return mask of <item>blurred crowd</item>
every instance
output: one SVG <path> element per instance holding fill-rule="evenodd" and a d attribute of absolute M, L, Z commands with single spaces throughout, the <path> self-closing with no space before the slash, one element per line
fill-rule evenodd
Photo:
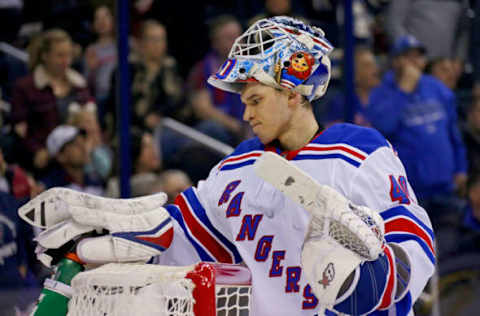
<path fill-rule="evenodd" d="M 480 33 L 472 31 L 480 28 L 480 1 L 470 0 L 419 1 L 353 0 L 355 49 L 354 56 L 354 100 L 347 105 L 343 74 L 344 18 L 343 0 L 263 0 L 188 1 L 181 5 L 172 1 L 131 0 L 129 72 L 131 87 L 131 103 L 130 156 L 132 164 L 131 190 L 134 197 L 165 191 L 171 203 L 178 193 L 205 177 L 222 155 L 162 125 L 162 119 L 169 117 L 233 147 L 253 135 L 248 125 L 243 122 L 243 106 L 238 95 L 218 90 L 205 83 L 208 76 L 216 71 L 226 58 L 235 38 L 257 19 L 279 15 L 292 16 L 321 27 L 336 48 L 332 55 L 332 80 L 326 95 L 314 104 L 317 120 L 325 127 L 342 122 L 376 128 L 390 141 L 404 165 L 411 185 L 419 203 L 427 210 L 436 232 L 439 263 L 461 252 L 480 252 Z M 60 186 L 108 197 L 119 197 L 119 146 L 116 83 L 118 78 L 117 61 L 115 1 L 101 0 L 38 1 L 30 0 L 0 0 L 0 78 L 0 315 L 14 315 L 26 310 L 38 294 L 43 278 L 48 274 L 35 259 L 32 228 L 23 224 L 15 214 L 19 206 L 46 189 Z M 411 191 L 404 180 L 391 178 L 391 199 L 402 203 Z"/>

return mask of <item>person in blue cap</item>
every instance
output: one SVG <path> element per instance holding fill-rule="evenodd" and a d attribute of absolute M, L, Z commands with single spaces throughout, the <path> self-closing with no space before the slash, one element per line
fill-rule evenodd
<path fill-rule="evenodd" d="M 457 124 L 456 100 L 452 91 L 434 77 L 423 73 L 426 63 L 425 46 L 412 35 L 399 37 L 391 48 L 391 71 L 386 73 L 380 86 L 375 89 L 371 95 L 367 115 L 372 125 L 376 128 L 392 143 L 405 167 L 411 184 L 415 191 L 420 203 L 430 214 L 435 227 L 435 222 L 440 222 L 444 215 L 452 214 L 453 210 L 457 209 L 457 200 L 456 192 L 464 192 L 467 178 L 466 173 L 467 166 L 466 153 Z"/>

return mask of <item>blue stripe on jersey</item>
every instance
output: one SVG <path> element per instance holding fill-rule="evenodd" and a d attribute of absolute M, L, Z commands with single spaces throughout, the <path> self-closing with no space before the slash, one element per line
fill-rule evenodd
<path fill-rule="evenodd" d="M 304 155 L 300 154 L 293 158 L 295 159 L 292 160 L 311 160 L 332 159 L 341 159 L 352 165 L 356 167 L 360 167 L 360 163 L 352 159 L 345 155 L 339 154 L 324 154 L 308 155 Z"/>
<path fill-rule="evenodd" d="M 233 255 L 234 255 L 235 263 L 239 263 L 242 262 L 242 259 L 234 244 L 232 243 L 220 232 L 214 227 L 208 218 L 205 210 L 198 199 L 193 188 L 190 188 L 183 192 L 183 193 L 192 208 L 192 210 L 198 218 L 207 228 L 224 246 L 228 248 Z"/>
<path fill-rule="evenodd" d="M 347 123 L 342 123 L 338 124 L 335 124 L 325 130 L 317 137 L 311 143 L 322 144 L 330 144 L 343 143 L 359 149 L 365 153 L 370 154 L 379 148 L 385 146 L 390 147 L 388 143 L 381 133 L 374 129 Z"/>
<path fill-rule="evenodd" d="M 251 159 L 240 163 L 232 164 L 227 164 L 220 168 L 221 171 L 228 170 L 232 170 L 240 168 L 247 165 L 251 165 L 251 164 L 255 163 L 257 157 L 254 158 L 256 159 Z"/>
<path fill-rule="evenodd" d="M 186 237 L 193 246 L 197 252 L 199 256 L 202 261 L 213 262 L 217 261 L 216 260 L 206 252 L 202 246 L 198 243 L 195 240 L 190 234 L 183 220 L 183 218 L 179 208 L 175 205 L 166 205 L 165 208 L 169 213 L 178 223 L 184 232 Z"/>
<path fill-rule="evenodd" d="M 402 215 L 408 217 L 412 219 L 427 232 L 430 237 L 431 237 L 432 241 L 434 240 L 434 235 L 433 230 L 426 225 L 418 218 L 404 206 L 397 206 L 395 207 L 387 210 L 380 213 L 380 214 L 384 220 L 385 221 L 393 217 Z"/>
<path fill-rule="evenodd" d="M 422 248 L 427 256 L 434 265 L 435 263 L 435 257 L 428 246 L 423 239 L 413 234 L 404 233 L 390 233 L 386 235 L 385 236 L 385 240 L 388 242 L 399 243 L 407 241 L 412 240 L 416 241 Z"/>

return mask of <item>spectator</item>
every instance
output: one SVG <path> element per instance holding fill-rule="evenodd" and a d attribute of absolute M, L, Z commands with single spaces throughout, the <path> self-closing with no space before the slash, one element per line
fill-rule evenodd
<path fill-rule="evenodd" d="M 178 194 L 179 194 L 191 186 L 192 186 L 192 182 L 187 174 L 181 170 L 175 169 L 164 170 L 160 175 L 158 185 L 154 187 L 152 193 L 158 192 L 160 191 L 165 192 L 168 196 L 168 203 L 173 203 Z"/>
<path fill-rule="evenodd" d="M 188 83 L 190 95 L 190 101 L 197 116 L 202 122 L 196 127 L 201 131 L 224 142 L 231 144 L 236 144 L 244 137 L 245 129 L 242 117 L 244 107 L 238 95 L 232 93 L 219 90 L 207 84 L 207 80 L 210 75 L 216 72 L 227 57 L 235 39 L 240 35 L 242 30 L 241 26 L 235 17 L 228 15 L 222 15 L 215 18 L 211 21 L 209 30 L 211 45 L 211 51 L 199 62 L 195 65 L 190 74 L 188 79 Z"/>
<path fill-rule="evenodd" d="M 47 147 L 50 156 L 54 158 L 54 162 L 50 169 L 48 174 L 41 181 L 47 189 L 58 186 L 70 188 L 74 190 L 85 192 L 98 195 L 103 195 L 103 187 L 101 181 L 85 172 L 85 168 L 88 162 L 88 154 L 86 144 L 86 132 L 75 127 L 67 125 L 60 125 L 53 130 L 49 135 L 47 139 Z"/>
<path fill-rule="evenodd" d="M 131 197 L 138 197 L 148 195 L 155 193 L 161 192 L 161 190 L 158 190 L 158 186 L 157 184 L 159 180 L 159 176 L 155 173 L 142 173 L 131 178 L 130 185 L 131 183 Z M 115 184 L 118 185 L 118 183 Z"/>
<path fill-rule="evenodd" d="M 42 190 L 41 186 L 37 185 L 34 179 L 29 175 L 22 168 L 15 164 L 8 164 L 5 160 L 3 156 L 2 150 L 0 147 L 0 191 L 7 193 L 11 195 L 18 200 L 20 200 L 32 197 L 38 194 Z"/>
<path fill-rule="evenodd" d="M 356 124 L 364 126 L 369 126 L 371 125 L 365 114 L 366 109 L 372 89 L 378 86 L 380 82 L 380 72 L 376 62 L 375 57 L 369 48 L 364 46 L 360 46 L 355 49 L 355 80 L 354 103 L 347 106 L 345 96 L 344 94 L 339 94 L 328 103 L 329 111 L 326 121 L 326 126 L 334 123 L 351 121 Z"/>
<path fill-rule="evenodd" d="M 33 241 L 33 232 L 31 227 L 20 220 L 17 214 L 17 210 L 20 205 L 19 201 L 10 195 L 4 192 L 0 192 L 0 298 L 0 314 L 3 316 L 11 316 L 22 315 L 38 296 L 40 291 L 38 282 L 32 274 L 29 263 L 28 251 L 33 251 L 33 246 L 29 244 Z"/>
<path fill-rule="evenodd" d="M 181 78 L 178 73 L 176 60 L 167 54 L 167 35 L 165 27 L 155 20 L 148 20 L 143 23 L 140 34 L 139 45 L 139 50 L 137 60 L 130 65 L 130 70 L 132 89 L 132 125 L 138 128 L 153 131 L 158 125 L 162 116 L 169 116 L 182 120 L 185 108 L 184 103 L 183 83 Z M 109 111 L 114 112 L 115 83 L 111 87 L 109 99 Z"/>
<path fill-rule="evenodd" d="M 13 92 L 12 103 L 12 119 L 15 131 L 21 138 L 27 153 L 22 155 L 25 159 L 24 163 L 28 169 L 42 169 L 46 167 L 49 158 L 45 143 L 47 137 L 54 128 L 66 120 L 69 106 L 72 102 L 83 104 L 91 100 L 85 79 L 77 72 L 70 68 L 72 60 L 72 41 L 67 33 L 59 29 L 52 29 L 40 35 L 37 39 L 33 40 L 29 48 L 30 54 L 30 64 L 31 74 L 17 81 Z"/>
<path fill-rule="evenodd" d="M 137 197 L 162 192 L 166 193 L 168 197 L 168 203 L 173 203 L 176 196 L 191 186 L 192 182 L 186 173 L 177 169 L 168 169 L 158 174 L 150 172 L 135 175 L 131 180 L 131 197 Z"/>
<path fill-rule="evenodd" d="M 110 175 L 113 161 L 113 154 L 109 146 L 104 143 L 101 129 L 97 117 L 97 112 L 95 104 L 91 103 L 87 103 L 83 108 L 74 103 L 70 108 L 69 123 L 81 130 L 85 130 L 86 134 L 86 145 L 90 160 L 86 167 L 86 172 L 93 176 L 98 176 L 105 182 Z"/>
<path fill-rule="evenodd" d="M 476 172 L 477 173 L 472 173 L 467 185 L 468 191 L 468 197 L 469 203 L 467 207 L 465 212 L 464 223 L 466 227 L 468 227 L 477 232 L 480 233 L 480 173 Z"/>
<path fill-rule="evenodd" d="M 100 121 L 103 121 L 104 104 L 109 94 L 112 74 L 116 64 L 117 52 L 114 30 L 114 22 L 112 12 L 109 6 L 105 5 L 101 5 L 96 8 L 94 15 L 93 27 L 97 37 L 96 41 L 87 47 L 85 53 L 85 75 L 88 80 L 89 85 L 92 89 L 100 111 L 99 116 Z"/>
<path fill-rule="evenodd" d="M 467 149 L 468 165 L 469 174 L 476 170 L 480 170 L 480 98 L 475 98 L 470 105 L 467 110 L 466 121 L 462 126 L 463 132 L 463 139 L 465 143 Z"/>
<path fill-rule="evenodd" d="M 427 72 L 439 80 L 449 88 L 454 91 L 456 88 L 460 73 L 456 71 L 454 62 L 450 58 L 444 57 L 439 57 L 432 59 L 427 68 Z"/>
<path fill-rule="evenodd" d="M 130 181 L 132 192 L 136 195 L 144 195 L 148 193 L 141 188 L 137 189 L 137 193 L 133 192 L 133 186 L 140 186 L 142 182 L 149 181 L 153 177 L 145 175 L 154 175 L 161 167 L 161 159 L 156 144 L 153 140 L 153 136 L 148 132 L 135 128 L 130 131 L 130 137 L 131 143 L 130 152 L 133 169 Z M 114 177 L 108 181 L 106 196 L 117 198 L 120 197 L 119 182 L 118 178 Z"/>
<path fill-rule="evenodd" d="M 470 19 L 471 11 L 469 7 L 471 1 L 467 0 L 447 0 L 439 1 L 405 0 L 403 1 L 391 1 L 387 10 L 386 23 L 386 30 L 392 43 L 401 36 L 412 35 L 425 45 L 428 59 L 443 57 L 449 58 L 451 61 L 452 76 L 457 79 L 461 77 L 464 70 L 465 62 L 469 54 L 469 45 Z M 461 81 L 459 85 L 463 85 Z"/>
<path fill-rule="evenodd" d="M 466 253 L 474 253 L 478 254 L 480 250 L 480 174 L 477 169 L 476 171 L 470 173 L 467 185 L 467 194 L 468 202 L 464 208 L 462 223 L 457 233 L 455 255 Z"/>
<path fill-rule="evenodd" d="M 154 172 L 158 171 L 161 167 L 161 160 L 156 143 L 153 141 L 153 137 L 151 133 L 147 132 L 142 132 L 141 134 L 135 133 L 134 131 L 130 134 L 133 136 L 132 143 L 132 160 L 134 168 L 134 173 L 138 174 L 150 172 Z"/>
<path fill-rule="evenodd" d="M 429 212 L 434 223 L 439 221 L 442 215 L 446 215 L 457 209 L 457 199 L 454 193 L 456 189 L 460 191 L 464 190 L 466 182 L 466 171 L 467 167 L 465 149 L 458 130 L 455 97 L 451 90 L 431 76 L 422 74 L 425 67 L 425 47 L 412 36 L 400 38 L 393 47 L 392 54 L 392 70 L 386 74 L 380 86 L 373 90 L 370 99 L 370 104 L 367 110 L 367 116 L 373 126 L 383 133 L 397 151 L 406 169 L 409 180 L 415 191 L 421 205 Z"/>

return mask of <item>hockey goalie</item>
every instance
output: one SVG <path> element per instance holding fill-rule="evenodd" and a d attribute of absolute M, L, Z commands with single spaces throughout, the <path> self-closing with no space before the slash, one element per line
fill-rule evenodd
<path fill-rule="evenodd" d="M 164 205 L 165 196 L 161 194 L 134 199 L 110 200 L 59 188 L 46 191 L 20 209 L 20 215 L 31 224 L 47 229 L 37 237 L 37 257 L 48 266 L 57 265 L 66 252 L 74 251 L 80 262 L 94 264 L 133 262 L 155 263 L 168 266 L 186 266 L 200 261 L 239 264 L 251 272 L 251 300 L 250 315 L 413 315 L 412 307 L 435 269 L 434 235 L 426 212 L 418 205 L 403 166 L 387 140 L 376 130 L 348 124 L 336 124 L 325 130 L 315 121 L 312 102 L 324 95 L 330 78 L 330 62 L 328 56 L 333 49 L 322 30 L 288 17 L 274 17 L 258 21 L 236 40 L 226 61 L 208 81 L 212 86 L 239 94 L 245 106 L 244 118 L 251 126 L 256 137 L 242 143 L 212 169 L 207 179 L 181 193 L 172 205 Z M 52 278 L 47 285 L 69 296 L 72 291 L 68 284 Z M 151 307 L 138 314 L 156 314 Z"/>

